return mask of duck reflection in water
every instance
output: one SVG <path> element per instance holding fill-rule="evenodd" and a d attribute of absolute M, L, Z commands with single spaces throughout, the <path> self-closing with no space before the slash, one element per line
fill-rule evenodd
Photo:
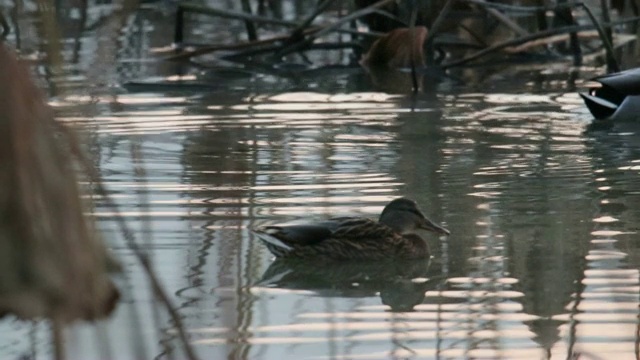
<path fill-rule="evenodd" d="M 321 297 L 339 297 L 356 298 L 380 296 L 382 303 L 390 307 L 392 311 L 412 311 L 415 306 L 423 302 L 427 289 L 435 287 L 435 283 L 429 279 L 430 259 L 420 259 L 399 261 L 392 259 L 379 261 L 332 262 L 328 264 L 324 262 L 310 262 L 297 259 L 276 259 L 264 273 L 257 286 L 295 290 L 301 290 L 310 291 Z M 406 235 L 413 237 L 420 238 L 416 235 Z"/>

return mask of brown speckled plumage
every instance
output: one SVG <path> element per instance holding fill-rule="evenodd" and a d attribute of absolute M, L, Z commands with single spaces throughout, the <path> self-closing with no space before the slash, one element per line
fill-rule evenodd
<path fill-rule="evenodd" d="M 424 240 L 414 233 L 417 229 L 424 229 L 442 234 L 449 234 L 447 230 L 435 224 L 429 220 L 419 211 L 414 201 L 403 198 L 392 201 L 386 206 L 378 222 L 367 218 L 347 217 L 333 218 L 321 223 L 306 225 L 274 226 L 264 226 L 253 231 L 261 239 L 271 253 L 280 258 L 289 258 L 347 260 L 378 260 L 390 258 L 403 258 L 407 259 L 429 257 L 428 245 Z"/>

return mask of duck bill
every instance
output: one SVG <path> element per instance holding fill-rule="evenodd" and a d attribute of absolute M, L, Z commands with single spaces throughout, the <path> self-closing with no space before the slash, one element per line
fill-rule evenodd
<path fill-rule="evenodd" d="M 425 218 L 423 222 L 420 227 L 422 229 L 433 232 L 443 235 L 450 235 L 450 231 L 447 229 L 443 227 L 436 224 L 430 220 Z"/>

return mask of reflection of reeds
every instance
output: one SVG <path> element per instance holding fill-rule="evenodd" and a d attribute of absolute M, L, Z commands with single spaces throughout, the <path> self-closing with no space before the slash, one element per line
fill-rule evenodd
<path fill-rule="evenodd" d="M 107 316 L 114 308 L 119 295 L 107 272 L 110 263 L 107 251 L 91 225 L 85 219 L 69 147 L 61 144 L 55 134 L 56 126 L 51 112 L 39 91 L 30 79 L 29 71 L 5 47 L 0 46 L 0 168 L 0 273 L 0 315 L 11 313 L 23 318 L 48 318 L 54 322 L 54 335 L 59 335 L 60 325 L 79 319 L 92 320 Z M 57 343 L 58 355 L 62 357 L 61 343 Z"/>

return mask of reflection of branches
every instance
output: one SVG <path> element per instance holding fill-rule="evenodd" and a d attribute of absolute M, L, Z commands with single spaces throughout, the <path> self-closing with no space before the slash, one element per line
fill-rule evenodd
<path fill-rule="evenodd" d="M 320 26 L 310 27 L 311 23 L 318 14 L 317 10 L 303 22 L 304 27 L 295 22 L 253 15 L 244 13 L 201 6 L 187 3 L 179 5 L 176 17 L 176 23 L 174 41 L 178 43 L 182 42 L 184 38 L 184 16 L 186 12 L 251 21 L 266 24 L 285 26 L 294 28 L 291 35 L 262 41 L 255 41 L 245 44 L 246 47 L 261 46 L 267 43 L 274 43 L 282 40 L 289 39 L 274 47 L 273 51 L 278 53 L 280 56 L 307 48 L 318 38 L 334 31 L 343 32 L 354 32 L 347 29 L 339 29 L 342 25 L 357 19 L 374 13 L 383 15 L 393 17 L 387 13 L 377 9 L 395 1 L 393 0 L 381 0 L 376 3 L 342 17 L 335 22 L 324 26 Z M 196 55 L 218 50 L 218 47 L 211 48 L 206 51 L 200 50 Z M 329 6 L 332 1 L 325 1 L 320 5 L 323 9 Z"/>
<path fill-rule="evenodd" d="M 394 1 L 395 0 L 381 0 L 373 4 L 362 9 L 353 12 L 339 19 L 335 22 L 322 28 L 322 29 L 315 34 L 297 43 L 291 45 L 279 52 L 282 56 L 283 55 L 300 50 L 311 44 L 316 39 L 327 34 L 345 24 L 362 17 L 373 13 L 377 13 L 377 8 L 382 7 Z"/>
<path fill-rule="evenodd" d="M 636 317 L 636 337 L 633 350 L 636 355 L 636 359 L 640 359 L 640 305 L 638 308 L 639 313 Z M 639 277 L 638 282 L 640 282 L 640 278 Z M 637 273 L 640 274 L 640 272 Z"/>
<path fill-rule="evenodd" d="M 596 28 L 605 48 L 608 65 L 615 71 L 619 71 L 618 66 L 613 55 L 613 50 L 611 42 L 610 26 L 603 27 L 596 19 L 591 10 L 583 2 L 567 2 L 559 3 L 553 7 L 530 7 L 506 5 L 489 3 L 483 0 L 460 0 L 481 6 L 512 29 L 514 26 L 493 11 L 488 10 L 500 8 L 500 9 L 535 13 L 551 10 L 556 12 L 565 13 L 567 9 L 578 7 L 582 8 L 587 14 L 592 23 L 592 27 Z M 575 53 L 579 48 L 575 34 L 577 30 L 573 27 L 565 27 L 552 30 L 543 31 L 529 35 L 522 34 L 522 30 L 516 30 L 522 37 L 514 40 L 518 45 L 539 38 L 543 38 L 561 33 L 570 33 L 575 56 L 577 62 L 579 54 Z M 470 56 L 455 63 L 455 65 L 461 65 L 477 58 L 496 51 L 511 45 L 505 45 L 506 42 L 501 44 L 497 44 Z M 608 15 L 605 15 L 605 22 L 610 23 Z M 447 6 L 455 0 L 449 0 Z M 602 14 L 608 14 L 605 8 Z M 636 21 L 640 19 L 636 17 L 631 21 Z M 553 31 L 563 30 L 558 33 Z M 451 63 L 447 66 L 454 66 Z M 574 22 L 571 17 L 570 22 Z M 442 17 L 442 12 L 439 17 Z"/>
<path fill-rule="evenodd" d="M 74 39 L 73 63 L 80 63 L 80 54 L 81 50 L 82 38 L 84 36 L 83 32 L 79 31 L 76 35 Z M 85 29 L 87 24 L 88 16 L 88 1 L 82 1 L 80 9 L 80 16 L 79 23 L 81 29 Z"/>
<path fill-rule="evenodd" d="M 635 357 L 636 359 L 640 359 L 640 311 L 636 317 L 636 329 L 634 345 L 634 349 Z M 640 307 L 638 307 L 639 312 L 640 310 Z M 639 280 L 640 283 L 640 277 L 638 280 Z"/>
<path fill-rule="evenodd" d="M 433 40 L 435 36 L 439 31 L 440 28 L 444 22 L 445 17 L 447 16 L 451 9 L 455 1 L 456 0 L 448 0 L 434 22 L 431 27 L 428 35 L 425 41 L 426 46 L 429 50 L 432 46 Z M 432 51 L 428 51 L 428 59 L 431 59 L 433 57 L 429 55 L 432 54 Z"/>
<path fill-rule="evenodd" d="M 570 327 L 569 336 L 569 345 L 567 351 L 567 359 L 573 359 L 575 354 L 574 349 L 577 339 L 576 333 L 579 322 L 573 318 L 580 312 L 579 309 L 581 302 L 583 298 L 582 295 L 585 289 L 585 274 L 586 266 L 583 266 L 583 270 L 579 272 L 579 277 L 573 282 L 576 286 L 575 294 L 573 304 L 569 313 L 570 318 L 570 322 L 569 327 Z"/>
<path fill-rule="evenodd" d="M 604 26 L 600 24 L 590 9 L 583 2 L 571 1 L 564 1 L 551 6 L 523 6 L 494 3 L 483 0 L 447 0 L 440 8 L 433 22 L 415 24 L 419 26 L 429 25 L 429 30 L 425 43 L 428 63 L 434 63 L 434 42 L 438 38 L 438 50 L 447 45 L 472 47 L 476 45 L 447 40 L 443 36 L 445 27 L 452 28 L 448 22 L 455 18 L 455 28 L 466 32 L 485 48 L 461 59 L 444 64 L 444 67 L 460 66 L 515 45 L 520 45 L 562 34 L 569 34 L 574 63 L 579 63 L 582 56 L 577 31 L 595 28 L 604 47 L 607 61 L 610 68 L 615 71 L 617 67 L 613 54 L 611 35 L 611 26 L 622 23 L 639 21 L 640 16 L 613 23 L 609 20 L 607 8 L 603 8 Z M 208 46 L 174 55 L 171 59 L 176 60 L 221 50 L 241 50 L 225 57 L 239 60 L 243 57 L 269 53 L 276 59 L 292 53 L 316 49 L 313 45 L 316 40 L 331 33 L 352 33 L 365 36 L 378 35 L 344 28 L 344 24 L 362 19 L 367 20 L 367 16 L 378 15 L 392 21 L 397 26 L 412 24 L 418 11 L 424 11 L 414 2 L 406 2 L 410 8 L 412 20 L 400 19 L 397 14 L 389 13 L 387 7 L 394 2 L 390 0 L 381 0 L 337 18 L 329 24 L 321 25 L 311 25 L 318 16 L 336 2 L 332 0 L 325 0 L 320 2 L 313 11 L 300 22 L 290 21 L 264 16 L 254 15 L 247 9 L 243 12 L 212 8 L 188 3 L 179 5 L 176 17 L 175 42 L 182 43 L 184 36 L 184 16 L 186 12 L 240 20 L 250 24 L 274 25 L 289 28 L 286 33 L 269 39 L 258 41 L 253 31 L 248 30 L 249 42 L 229 45 Z M 461 4 L 469 6 L 474 10 L 484 12 L 515 34 L 517 38 L 499 43 L 487 44 L 486 34 L 477 33 L 451 13 Z M 511 13 L 526 13 L 538 18 L 539 31 L 530 33 L 507 15 Z M 590 25 L 576 26 L 571 10 L 575 8 L 582 9 L 590 21 Z M 546 20 L 542 22 L 543 14 L 553 10 L 559 23 L 565 26 L 546 29 Z M 363 44 L 342 43 L 342 47 L 356 49 Z M 522 46 L 517 49 L 523 51 L 531 47 Z M 535 46 L 544 45 L 536 42 Z"/>
<path fill-rule="evenodd" d="M 40 38 L 47 40 L 42 42 L 45 47 L 45 51 L 49 63 L 48 69 L 51 74 L 58 74 L 63 64 L 62 49 L 61 45 L 62 43 L 59 28 L 56 22 L 56 10 L 54 4 L 50 1 L 37 1 L 41 24 L 40 29 Z M 51 81 L 49 83 L 53 85 Z"/>
<path fill-rule="evenodd" d="M 593 29 L 593 25 L 580 25 L 578 26 L 571 26 L 558 28 L 539 32 L 534 34 L 495 44 L 485 49 L 479 51 L 465 58 L 442 65 L 446 68 L 463 65 L 472 61 L 508 47 L 520 45 L 524 44 L 528 42 L 561 34 L 575 31 L 579 31 Z M 634 17 L 622 21 L 618 21 L 608 24 L 604 24 L 605 27 L 612 27 L 623 23 L 640 21 L 640 17 Z"/>

